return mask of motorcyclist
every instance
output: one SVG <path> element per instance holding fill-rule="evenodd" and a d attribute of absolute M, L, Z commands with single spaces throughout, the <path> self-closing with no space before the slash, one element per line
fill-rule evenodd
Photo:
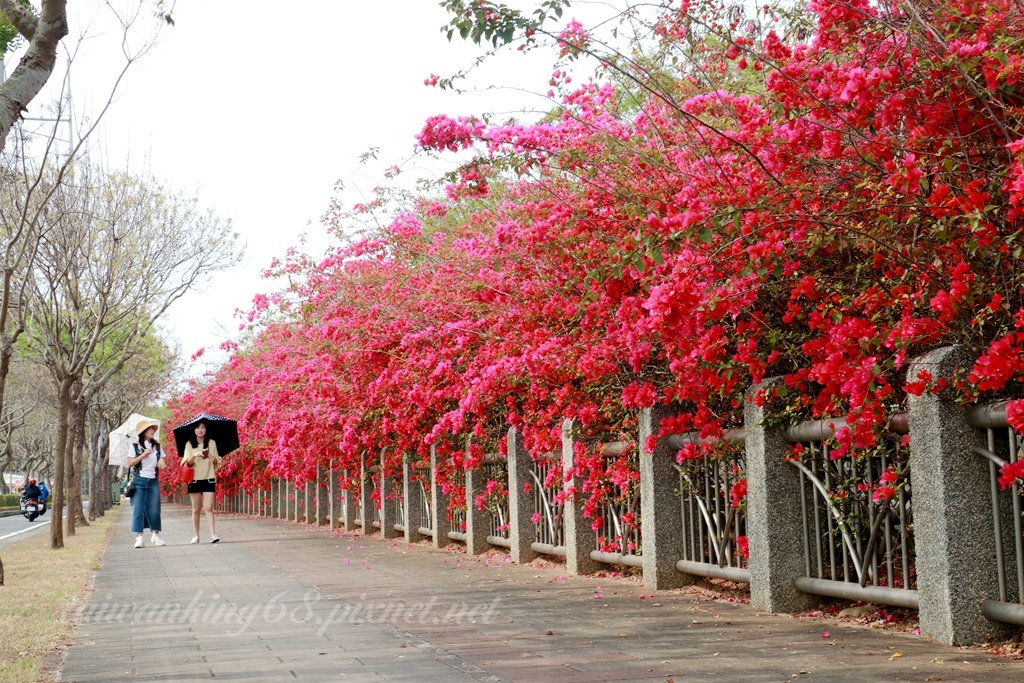
<path fill-rule="evenodd" d="M 30 477 L 22 493 L 22 498 L 25 499 L 40 500 L 41 496 L 40 488 L 38 487 L 36 479 Z"/>
<path fill-rule="evenodd" d="M 46 481 L 40 481 L 38 484 L 40 492 L 40 496 L 43 502 L 47 501 L 49 493 L 49 490 L 45 482 Z"/>

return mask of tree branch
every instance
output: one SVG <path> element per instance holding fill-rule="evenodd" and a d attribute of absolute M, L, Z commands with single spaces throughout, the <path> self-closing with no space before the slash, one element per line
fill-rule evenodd
<path fill-rule="evenodd" d="M 24 6 L 15 0 L 0 0 L 0 11 L 8 18 L 11 23 L 26 40 L 32 41 L 38 25 L 39 19 L 34 15 Z"/>

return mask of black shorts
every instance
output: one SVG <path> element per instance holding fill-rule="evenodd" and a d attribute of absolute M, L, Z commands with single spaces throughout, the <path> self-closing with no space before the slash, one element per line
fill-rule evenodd
<path fill-rule="evenodd" d="M 216 485 L 216 479 L 205 479 L 203 480 L 196 480 L 187 484 L 187 489 L 188 493 L 203 493 L 207 492 L 214 493 Z"/>

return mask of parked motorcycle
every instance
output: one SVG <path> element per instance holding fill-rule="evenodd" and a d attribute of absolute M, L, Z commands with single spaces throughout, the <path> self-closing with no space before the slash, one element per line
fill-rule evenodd
<path fill-rule="evenodd" d="M 21 512 L 23 516 L 31 522 L 33 521 L 45 511 L 45 503 L 32 498 L 21 498 Z"/>

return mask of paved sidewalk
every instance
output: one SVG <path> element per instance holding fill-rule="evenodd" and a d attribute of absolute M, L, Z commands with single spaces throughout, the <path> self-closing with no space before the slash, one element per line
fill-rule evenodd
<path fill-rule="evenodd" d="M 921 638 L 816 620 L 761 614 L 746 605 L 709 601 L 673 590 L 651 594 L 625 579 L 567 578 L 558 566 L 514 565 L 499 557 L 469 558 L 463 554 L 356 535 L 335 536 L 329 529 L 227 514 L 218 518 L 221 544 L 189 545 L 190 525 L 184 507 L 164 507 L 167 547 L 133 550 L 128 514 L 121 514 L 91 599 L 78 616 L 80 623 L 63 669 L 63 680 L 84 683 L 118 680 L 365 681 L 667 682 L 899 681 L 1018 682 L 1024 679 L 1024 663 L 996 658 L 979 651 L 935 645 Z"/>

